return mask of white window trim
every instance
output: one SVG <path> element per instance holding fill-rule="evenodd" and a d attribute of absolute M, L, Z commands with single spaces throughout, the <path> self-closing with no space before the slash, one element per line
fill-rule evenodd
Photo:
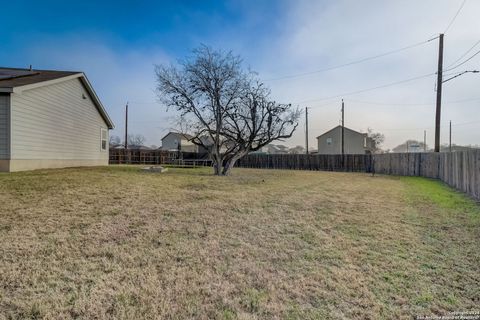
<path fill-rule="evenodd" d="M 101 128 L 100 131 L 100 149 L 102 152 L 106 152 L 108 149 L 108 130 L 104 128 Z M 105 131 L 105 148 L 103 148 L 103 134 Z"/>

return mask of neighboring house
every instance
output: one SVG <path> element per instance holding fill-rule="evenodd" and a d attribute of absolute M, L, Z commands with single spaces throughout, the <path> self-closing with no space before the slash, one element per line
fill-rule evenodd
<path fill-rule="evenodd" d="M 199 137 L 202 142 L 204 146 L 199 146 L 198 148 L 198 152 L 201 153 L 207 153 L 211 150 L 213 149 L 213 145 L 214 145 L 212 138 L 206 135 Z M 227 141 L 223 143 L 222 144 L 220 148 L 220 153 L 224 153 L 227 152 L 229 147 L 234 147 L 234 144 L 233 144 L 228 141 Z"/>
<path fill-rule="evenodd" d="M 191 135 L 174 132 L 170 132 L 162 138 L 162 145 L 161 150 L 174 151 L 178 151 L 198 153 L 208 153 L 209 149 L 213 146 L 213 140 L 207 136 L 203 136 L 199 137 L 204 146 L 195 145 L 191 140 L 194 138 Z M 221 146 L 220 151 L 222 153 L 228 151 L 228 146 L 232 146 L 227 142 Z"/>
<path fill-rule="evenodd" d="M 81 72 L 40 70 L 9 68 L 0 68 L 0 171 L 17 171 L 44 168 L 53 168 L 79 166 L 108 165 L 109 155 L 109 129 L 113 129 L 114 125 L 108 115 L 85 75 Z"/>
<path fill-rule="evenodd" d="M 295 146 L 297 147 L 290 148 L 288 152 L 291 154 L 304 154 L 306 153 L 306 149 L 302 146 Z"/>
<path fill-rule="evenodd" d="M 276 149 L 278 154 L 285 154 L 289 153 L 289 147 L 282 145 L 275 145 Z"/>
<path fill-rule="evenodd" d="M 199 150 L 198 146 L 194 144 L 190 141 L 193 137 L 191 135 L 174 132 L 170 132 L 161 139 L 162 143 L 161 150 L 172 151 L 194 152 L 198 152 Z"/>
<path fill-rule="evenodd" d="M 287 146 L 281 145 L 280 145 L 269 144 L 264 147 L 265 152 L 269 154 L 287 154 L 289 150 Z"/>
<path fill-rule="evenodd" d="M 374 148 L 374 143 L 372 139 L 367 136 L 367 133 L 361 133 L 345 127 L 344 130 L 344 150 L 345 154 L 363 154 L 370 153 Z M 340 125 L 332 129 L 317 137 L 318 147 L 318 154 L 342 154 L 342 127 Z"/>
<path fill-rule="evenodd" d="M 128 150 L 133 150 L 138 151 L 142 150 L 145 151 L 149 150 L 153 150 L 153 148 L 147 146 L 141 145 L 133 145 L 133 144 L 127 146 Z M 112 146 L 109 148 L 114 149 L 123 149 L 125 148 L 124 144 L 117 144 L 119 145 Z"/>
<path fill-rule="evenodd" d="M 251 152 L 251 154 L 285 154 L 289 153 L 289 149 L 287 146 L 281 145 L 267 144 L 269 145 L 264 146 L 258 150 L 256 151 Z"/>

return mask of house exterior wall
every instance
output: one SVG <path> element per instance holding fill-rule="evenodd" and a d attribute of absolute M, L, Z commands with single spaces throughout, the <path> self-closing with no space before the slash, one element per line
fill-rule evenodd
<path fill-rule="evenodd" d="M 332 130 L 322 135 L 317 138 L 318 148 L 318 154 L 341 154 L 341 127 L 337 127 Z M 345 154 L 365 154 L 368 149 L 364 147 L 366 134 L 359 133 L 348 129 L 344 129 L 345 137 L 344 148 Z M 328 143 L 328 139 L 331 139 L 331 144 Z M 367 145 L 368 147 L 368 140 Z"/>
<path fill-rule="evenodd" d="M 16 93 L 11 93 L 11 152 L 10 171 L 77 166 L 102 165 L 108 165 L 108 127 L 81 81 L 77 78 Z M 107 148 L 102 151 L 101 144 L 101 129 L 106 130 Z"/>
<path fill-rule="evenodd" d="M 0 94 L 0 160 L 8 160 L 10 157 L 10 152 L 9 148 L 10 140 L 10 94 Z"/>
<path fill-rule="evenodd" d="M 198 151 L 198 147 L 191 142 L 177 134 L 167 134 L 162 140 L 162 145 L 161 149 L 164 150 L 178 150 L 178 143 L 180 140 L 181 150 L 181 151 L 188 152 L 196 152 Z"/>

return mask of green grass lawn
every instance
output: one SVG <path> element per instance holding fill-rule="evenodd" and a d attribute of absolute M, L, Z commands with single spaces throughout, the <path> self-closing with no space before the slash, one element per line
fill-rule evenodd
<path fill-rule="evenodd" d="M 478 310 L 480 305 L 480 207 L 468 198 L 436 181 L 419 178 L 376 176 L 352 173 L 235 169 L 230 177 L 210 176 L 210 169 L 187 169 L 171 168 L 166 174 L 143 173 L 139 167 L 112 167 L 47 170 L 0 175 L 0 319 L 35 318 L 58 319 L 409 319 L 416 315 L 444 314 L 450 311 Z"/>

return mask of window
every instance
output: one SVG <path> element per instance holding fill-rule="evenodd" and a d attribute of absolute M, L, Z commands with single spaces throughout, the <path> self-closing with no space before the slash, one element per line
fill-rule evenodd
<path fill-rule="evenodd" d="M 107 149 L 107 130 L 102 128 L 101 129 L 101 149 L 102 151 L 106 151 Z"/>
<path fill-rule="evenodd" d="M 327 138 L 326 141 L 327 145 L 331 145 L 333 141 L 332 138 Z"/>

